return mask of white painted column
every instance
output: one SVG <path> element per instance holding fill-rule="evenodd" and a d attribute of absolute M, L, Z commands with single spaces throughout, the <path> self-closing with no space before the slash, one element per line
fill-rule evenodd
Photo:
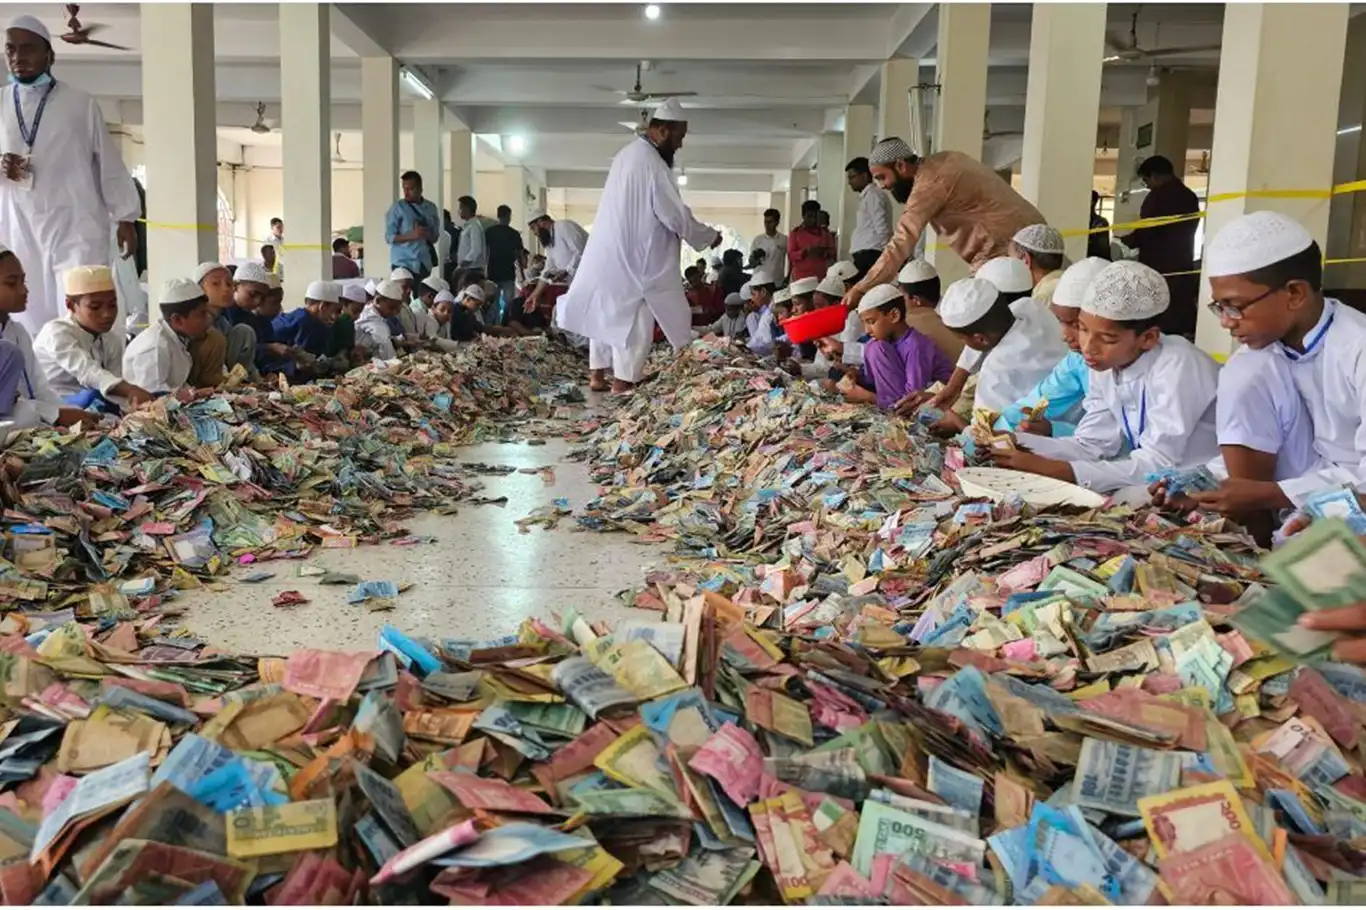
<path fill-rule="evenodd" d="M 477 198 L 475 191 L 475 136 L 469 129 L 449 131 L 450 154 L 446 192 L 446 207 L 457 217 L 457 200 L 464 195 L 474 196 L 479 205 L 479 213 L 494 218 L 499 200 Z"/>
<path fill-rule="evenodd" d="M 911 143 L 910 100 L 910 89 L 919 83 L 919 58 L 892 58 L 881 65 L 881 81 L 878 110 L 877 138 L 899 137 Z"/>
<path fill-rule="evenodd" d="M 527 227 L 527 221 L 536 206 L 536 202 L 527 202 L 527 188 L 529 181 L 528 169 L 521 166 L 505 166 L 503 173 L 503 198 L 492 204 L 496 205 L 500 202 L 507 204 L 512 210 L 511 225 L 522 233 L 527 243 L 535 238 Z"/>
<path fill-rule="evenodd" d="M 385 237 L 387 212 L 399 196 L 399 114 L 398 63 L 391 56 L 362 58 L 362 106 L 363 218 L 365 245 L 364 266 L 368 276 L 386 276 L 391 270 L 390 249 Z"/>
<path fill-rule="evenodd" d="M 787 215 L 787 193 L 780 191 L 775 191 L 769 193 L 769 199 L 768 208 L 776 209 L 780 214 L 780 221 L 779 232 L 786 233 L 789 226 L 785 222 Z"/>
<path fill-rule="evenodd" d="M 1035 204 L 1049 224 L 1061 230 L 1082 229 L 1088 224 L 1089 198 L 1092 189 L 1107 7 L 1102 3 L 1033 3 L 1022 161 L 1022 195 Z M 1066 236 L 1067 255 L 1075 261 L 1085 256 L 1087 235 Z"/>
<path fill-rule="evenodd" d="M 806 199 L 810 183 L 810 170 L 805 168 L 790 170 L 789 189 L 787 195 L 787 205 L 783 229 L 784 233 L 789 232 L 801 222 L 801 206 Z"/>
<path fill-rule="evenodd" d="M 286 308 L 301 306 L 305 287 L 313 280 L 331 280 L 331 219 L 330 52 L 331 40 L 329 4 L 289 3 L 279 5 L 280 43 L 285 52 L 280 55 L 282 96 L 283 217 L 285 224 L 285 251 L 281 258 L 284 268 Z"/>
<path fill-rule="evenodd" d="M 1116 150 L 1115 204 L 1112 224 L 1122 224 L 1138 219 L 1143 194 L 1136 192 L 1143 187 L 1136 175 L 1137 159 L 1134 141 L 1137 108 L 1130 106 L 1121 109 L 1119 141 Z"/>
<path fill-rule="evenodd" d="M 154 175 L 147 187 L 147 215 L 149 222 L 185 226 L 172 228 L 148 228 L 148 322 L 160 319 L 158 294 L 165 279 L 191 275 L 197 263 L 217 260 L 217 167 L 213 8 L 208 4 L 172 3 L 146 5 L 141 11 L 144 159 L 148 173 Z"/>
<path fill-rule="evenodd" d="M 1339 110 L 1334 173 L 1334 183 L 1354 181 L 1366 176 L 1366 136 L 1361 125 L 1366 118 L 1366 17 L 1357 16 L 1350 19 Z M 1366 193 L 1352 193 L 1335 196 L 1331 205 L 1329 233 L 1324 253 L 1330 259 L 1366 257 Z M 1325 271 L 1325 288 L 1366 287 L 1366 262 L 1329 265 Z"/>
<path fill-rule="evenodd" d="M 933 151 L 957 150 L 980 160 L 982 153 L 982 136 L 985 112 L 990 24 L 990 3 L 953 3 L 940 5 L 938 14 L 937 81 L 940 87 L 936 100 Z M 932 229 L 927 229 L 926 258 L 935 265 L 945 285 L 969 274 L 968 266 L 953 251 L 939 245 Z"/>
<path fill-rule="evenodd" d="M 821 135 L 818 151 L 816 192 L 815 197 L 823 209 L 831 212 L 831 229 L 838 232 L 840 225 L 840 209 L 841 201 L 846 190 L 844 166 L 845 162 L 843 137 L 842 133 L 828 132 Z"/>
<path fill-rule="evenodd" d="M 1229 5 L 1225 8 L 1211 163 L 1208 212 L 1205 224 L 1205 243 L 1234 218 L 1253 211 L 1274 209 L 1301 221 L 1322 247 L 1326 240 L 1330 202 L 1326 195 L 1309 198 L 1233 198 L 1220 202 L 1219 195 L 1280 189 L 1327 190 L 1332 184 L 1339 98 L 1349 14 L 1348 6 L 1330 3 Z M 1203 305 L 1198 314 L 1197 343 L 1208 352 L 1231 352 L 1233 341 Z M 1202 274 L 1200 302 L 1210 300 L 1208 278 Z"/>
<path fill-rule="evenodd" d="M 849 105 L 846 109 L 843 155 L 844 164 L 856 157 L 866 157 L 873 146 L 874 124 L 874 108 L 870 105 Z M 859 197 L 850 190 L 846 179 L 842 179 L 843 189 L 838 221 L 839 239 L 839 250 L 841 258 L 847 258 L 851 255 L 850 242 L 855 223 Z"/>
<path fill-rule="evenodd" d="M 443 138 L 444 108 L 438 99 L 416 101 L 414 105 L 414 122 L 413 141 L 415 169 L 423 177 L 423 196 L 441 209 L 445 200 L 444 183 Z"/>

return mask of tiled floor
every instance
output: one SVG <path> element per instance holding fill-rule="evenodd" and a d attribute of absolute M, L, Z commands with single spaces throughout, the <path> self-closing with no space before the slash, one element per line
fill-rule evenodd
<path fill-rule="evenodd" d="M 466 449 L 464 460 L 527 467 L 555 466 L 555 484 L 547 486 L 540 475 L 483 476 L 484 496 L 508 496 L 506 506 L 461 505 L 458 515 L 421 515 L 408 523 L 411 534 L 437 537 L 437 543 L 403 548 L 385 544 L 348 550 L 317 550 L 308 560 L 271 562 L 230 570 L 235 579 L 254 569 L 276 572 L 276 577 L 254 585 L 230 581 L 225 591 L 193 591 L 184 596 L 190 609 L 185 624 L 191 631 L 219 647 L 256 654 L 286 654 L 293 648 L 307 646 L 341 650 L 373 647 L 379 627 L 389 621 L 407 633 L 427 637 L 490 638 L 514 632 L 524 616 L 551 617 L 551 613 L 572 605 L 591 620 L 643 615 L 615 599 L 618 591 L 643 584 L 643 568 L 663 561 L 664 547 L 638 544 L 628 535 L 580 532 L 568 516 L 553 531 L 536 526 L 521 535 L 515 521 L 561 497 L 577 509 L 597 493 L 582 463 L 563 461 L 568 445 L 553 439 L 546 446 L 488 443 Z M 363 605 L 346 603 L 347 585 L 318 586 L 315 578 L 297 576 L 299 565 L 317 566 L 374 580 L 412 581 L 413 587 L 400 595 L 393 611 L 369 612 Z M 293 589 L 311 599 L 309 604 L 281 609 L 271 605 L 275 593 Z"/>

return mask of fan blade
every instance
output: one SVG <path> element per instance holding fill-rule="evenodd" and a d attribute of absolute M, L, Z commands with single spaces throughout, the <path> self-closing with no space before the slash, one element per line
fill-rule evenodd
<path fill-rule="evenodd" d="M 118 45 L 97 40 L 86 40 L 85 44 L 124 51 L 131 51 L 132 49 L 128 47 Z"/>
<path fill-rule="evenodd" d="M 95 23 L 95 24 L 82 25 L 79 29 L 73 29 L 73 31 L 78 31 L 88 36 L 107 28 L 104 24 Z"/>
<path fill-rule="evenodd" d="M 1146 56 L 1151 57 L 1177 56 L 1221 51 L 1221 45 L 1209 45 L 1164 48 L 1145 51 Z"/>
<path fill-rule="evenodd" d="M 662 99 L 672 97 L 687 97 L 696 96 L 698 93 L 694 91 L 682 91 L 672 92 L 655 90 L 648 93 L 649 99 Z"/>

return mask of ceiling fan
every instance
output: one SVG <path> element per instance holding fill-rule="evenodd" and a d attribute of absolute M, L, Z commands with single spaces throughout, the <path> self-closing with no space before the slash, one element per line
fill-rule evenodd
<path fill-rule="evenodd" d="M 65 8 L 69 17 L 67 24 L 69 31 L 59 37 L 68 44 L 97 46 L 112 49 L 127 51 L 132 49 L 130 48 L 93 39 L 89 35 L 105 27 L 99 23 L 83 27 L 78 18 L 80 6 L 76 4 L 66 4 Z"/>
<path fill-rule="evenodd" d="M 266 106 L 265 102 L 258 102 L 256 106 L 256 120 L 249 128 L 251 132 L 258 134 L 267 134 L 272 131 L 272 127 L 268 124 L 265 116 Z"/>
<path fill-rule="evenodd" d="M 647 92 L 642 89 L 641 78 L 643 69 L 649 69 L 647 61 L 636 65 L 635 82 L 629 91 L 609 88 L 604 86 L 595 86 L 600 90 L 613 92 L 624 96 L 621 104 L 637 104 L 658 102 L 670 97 L 681 97 L 694 96 L 698 93 L 691 91 L 657 91 Z"/>
<path fill-rule="evenodd" d="M 1111 52 L 1103 59 L 1104 63 L 1126 62 L 1124 63 L 1150 61 L 1165 57 L 1183 56 L 1221 50 L 1220 44 L 1161 48 L 1144 48 L 1139 45 L 1137 34 L 1137 26 L 1141 8 L 1141 4 L 1132 16 L 1128 40 L 1111 33 L 1106 34 L 1106 43 Z"/>

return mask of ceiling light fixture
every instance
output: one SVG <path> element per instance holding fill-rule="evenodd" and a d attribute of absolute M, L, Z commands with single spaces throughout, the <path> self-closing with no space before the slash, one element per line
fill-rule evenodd
<path fill-rule="evenodd" d="M 649 20 L 654 21 L 659 19 L 661 15 L 661 9 L 659 4 L 647 4 L 644 11 L 645 17 Z"/>
<path fill-rule="evenodd" d="M 513 154 L 520 155 L 526 150 L 527 143 L 525 137 L 518 135 L 510 135 L 507 143 L 509 151 Z"/>
<path fill-rule="evenodd" d="M 431 100 L 435 97 L 435 93 L 429 85 L 413 71 L 406 67 L 402 67 L 399 74 L 402 81 L 410 88 L 426 100 Z"/>
<path fill-rule="evenodd" d="M 1358 124 L 1353 126 L 1344 128 L 1337 130 L 1337 135 L 1344 135 L 1362 131 L 1362 124 Z"/>
<path fill-rule="evenodd" d="M 687 186 L 688 178 L 685 172 L 680 169 L 680 171 L 676 178 L 676 182 L 679 187 L 683 187 Z"/>

